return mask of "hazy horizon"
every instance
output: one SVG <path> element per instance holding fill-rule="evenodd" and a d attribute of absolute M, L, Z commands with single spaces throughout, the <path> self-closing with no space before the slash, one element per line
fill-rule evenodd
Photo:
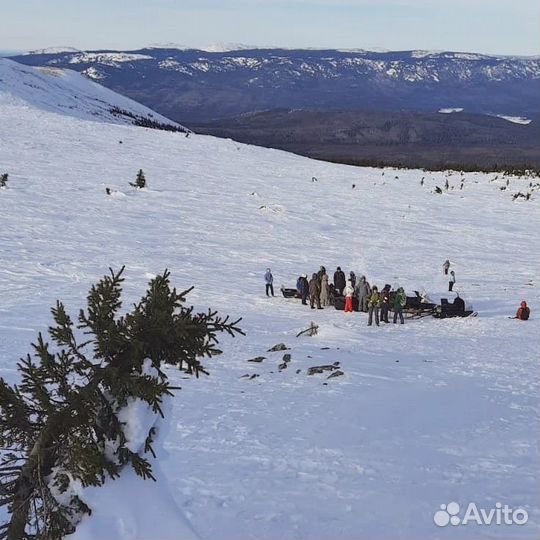
<path fill-rule="evenodd" d="M 95 0 L 91 2 L 64 0 L 20 0 L 2 8 L 3 24 L 2 51 L 25 51 L 60 46 L 68 46 L 83 50 L 136 50 L 153 43 L 172 43 L 198 48 L 214 43 L 244 43 L 258 47 L 280 48 L 426 50 L 472 52 L 491 55 L 540 56 L 540 3 L 536 0 L 435 0 L 226 0 L 148 0 L 143 3 L 135 3 L 130 0 Z"/>
<path fill-rule="evenodd" d="M 492 52 L 490 53 L 476 50 L 454 49 L 430 49 L 426 48 L 406 49 L 389 49 L 381 47 L 355 47 L 357 48 L 335 46 L 331 47 L 306 46 L 300 47 L 291 47 L 280 45 L 260 45 L 236 43 L 235 44 L 223 43 L 211 43 L 204 45 L 197 45 L 165 43 L 152 44 L 154 43 L 133 47 L 127 47 L 123 48 L 98 46 L 85 48 L 80 48 L 69 45 L 52 45 L 41 47 L 32 48 L 0 50 L 0 57 L 5 57 L 15 56 L 36 51 L 55 49 L 70 48 L 82 51 L 134 51 L 151 48 L 172 48 L 199 50 L 209 53 L 216 52 L 221 52 L 218 47 L 222 46 L 227 50 L 233 51 L 238 50 L 272 49 L 293 50 L 337 50 L 346 51 L 363 50 L 376 53 L 393 52 L 405 52 L 413 50 L 440 52 L 473 53 L 489 56 L 534 57 L 540 57 L 540 52 L 535 54 L 512 54 L 503 52 L 497 53 Z M 239 48 L 233 48 L 234 45 Z"/>

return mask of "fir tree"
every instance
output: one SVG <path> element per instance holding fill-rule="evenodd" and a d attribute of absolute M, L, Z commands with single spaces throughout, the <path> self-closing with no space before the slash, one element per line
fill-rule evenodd
<path fill-rule="evenodd" d="M 151 464 L 146 455 L 152 454 L 153 428 L 149 432 L 143 449 L 140 453 L 129 450 L 118 414 L 131 398 L 143 399 L 156 414 L 162 415 L 162 399 L 174 391 L 162 369 L 164 362 L 196 376 L 206 372 L 200 361 L 200 357 L 217 355 L 218 333 L 242 334 L 235 321 L 220 317 L 213 311 L 195 314 L 192 307 L 183 306 L 190 289 L 180 293 L 170 287 L 168 271 L 152 280 L 144 297 L 126 315 L 119 315 L 121 300 L 122 270 L 116 274 L 112 271 L 89 291 L 86 311 L 80 310 L 77 326 L 59 301 L 52 310 L 54 325 L 48 329 L 53 347 L 39 334 L 32 353 L 18 363 L 21 385 L 11 386 L 0 378 L 0 445 L 2 449 L 0 468 L 0 505 L 8 507 L 9 521 L 0 526 L 0 538 L 11 540 L 58 540 L 71 533 L 82 516 L 91 513 L 91 509 L 70 489 L 71 482 L 77 480 L 84 486 L 100 486 L 108 478 L 118 478 L 123 467 L 130 465 L 141 478 L 153 479 Z M 81 343 L 77 336 L 81 331 L 88 336 Z"/>
<path fill-rule="evenodd" d="M 142 169 L 141 168 L 137 174 L 135 182 L 133 183 L 130 182 L 130 185 L 138 189 L 141 189 L 146 187 L 147 185 L 145 175 Z"/>
<path fill-rule="evenodd" d="M 0 175 L 0 188 L 7 187 L 8 177 L 8 173 L 5 173 Z"/>

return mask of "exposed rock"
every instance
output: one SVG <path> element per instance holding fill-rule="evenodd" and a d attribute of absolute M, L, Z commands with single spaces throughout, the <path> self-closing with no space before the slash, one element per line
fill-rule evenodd
<path fill-rule="evenodd" d="M 266 359 L 262 356 L 257 356 L 257 357 L 246 360 L 249 362 L 252 362 L 259 363 Z"/>
<path fill-rule="evenodd" d="M 279 371 L 280 371 L 287 368 L 287 362 L 285 362 L 281 363 L 278 367 Z"/>
<path fill-rule="evenodd" d="M 291 354 L 287 353 L 285 354 L 284 354 L 283 358 L 283 362 L 287 363 L 291 361 Z"/>
<path fill-rule="evenodd" d="M 344 372 L 340 371 L 342 370 L 337 370 L 330 374 L 327 378 L 328 379 L 344 375 Z"/>
<path fill-rule="evenodd" d="M 308 367 L 307 375 L 311 375 L 325 372 L 326 371 L 332 371 L 337 370 L 337 367 L 334 363 L 333 365 L 329 365 L 313 366 L 309 368 Z"/>
<path fill-rule="evenodd" d="M 249 378 L 249 380 L 251 380 L 260 376 L 259 374 L 245 374 L 240 377 L 241 378 Z"/>
<path fill-rule="evenodd" d="M 301 371 L 301 369 L 297 369 L 296 372 L 296 374 L 299 374 Z"/>
<path fill-rule="evenodd" d="M 273 346 L 273 347 L 268 350 L 268 352 L 274 352 L 288 350 L 290 349 L 283 343 L 280 343 Z"/>

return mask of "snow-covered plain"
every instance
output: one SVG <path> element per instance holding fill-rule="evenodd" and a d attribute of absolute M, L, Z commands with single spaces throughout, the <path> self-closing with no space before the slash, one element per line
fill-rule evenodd
<path fill-rule="evenodd" d="M 211 375 L 194 381 L 171 369 L 167 374 L 182 388 L 172 402 L 168 430 L 158 468 L 159 484 L 144 483 L 129 472 L 120 480 L 86 496 L 94 511 L 75 536 L 81 538 L 407 538 L 529 538 L 539 536 L 538 452 L 539 266 L 539 197 L 513 202 L 510 194 L 526 190 L 529 180 L 512 178 L 506 192 L 501 174 L 471 174 L 449 176 L 450 191 L 434 195 L 435 186 L 443 187 L 447 173 L 363 169 L 320 162 L 277 151 L 201 136 L 176 134 L 90 120 L 42 109 L 29 91 L 13 100 L 20 87 L 0 85 L 0 173 L 9 172 L 8 188 L 0 191 L 0 374 L 10 382 L 17 382 L 16 361 L 30 351 L 30 342 L 51 323 L 49 308 L 60 298 L 74 315 L 84 304 L 88 288 L 111 267 L 126 265 L 125 306 L 141 297 L 150 277 L 168 267 L 177 288 L 197 286 L 188 298 L 200 310 L 210 307 L 242 318 L 246 337 L 222 340 L 223 354 L 205 363 Z M 279 295 L 279 284 L 294 286 L 298 274 L 315 272 L 322 263 L 332 273 L 337 265 L 367 276 L 370 283 L 401 285 L 408 291 L 425 289 L 435 300 L 448 296 L 441 266 L 446 257 L 453 261 L 459 293 L 479 312 L 478 318 L 409 321 L 404 325 L 367 327 L 365 314 L 345 314 L 330 308 L 314 311 Z M 529 511 L 527 525 L 468 525 L 437 527 L 433 513 L 451 501 L 491 509 L 498 502 Z M 339 361 L 344 377 L 306 376 L 307 367 Z M 278 370 L 283 354 L 266 352 L 275 343 L 285 342 L 293 358 L 286 369 Z M 274 271 L 277 297 L 264 297 L 263 273 L 268 266 Z M 511 320 L 522 298 L 528 300 L 533 314 L 529 322 Z M 138 192 L 128 185 L 140 167 L 146 172 L 149 188 Z M 295 338 L 312 320 L 320 326 L 318 336 Z M 266 357 L 262 363 L 246 362 L 257 355 Z M 105 186 L 118 191 L 107 197 Z"/>

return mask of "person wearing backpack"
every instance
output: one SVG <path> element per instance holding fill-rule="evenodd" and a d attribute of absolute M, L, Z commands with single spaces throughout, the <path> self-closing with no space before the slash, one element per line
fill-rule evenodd
<path fill-rule="evenodd" d="M 401 324 L 404 324 L 403 310 L 406 304 L 407 298 L 403 288 L 399 287 L 395 296 L 394 301 L 394 310 L 393 323 L 396 324 L 398 316 L 399 316 Z"/>
<path fill-rule="evenodd" d="M 378 327 L 379 325 L 379 309 L 380 297 L 377 286 L 373 286 L 368 301 L 368 326 L 371 326 L 373 321 L 373 314 L 375 317 L 375 322 Z"/>
<path fill-rule="evenodd" d="M 520 307 L 517 311 L 515 319 L 516 318 L 520 320 L 528 320 L 530 315 L 530 310 L 528 306 L 527 305 L 526 301 L 522 301 Z"/>

